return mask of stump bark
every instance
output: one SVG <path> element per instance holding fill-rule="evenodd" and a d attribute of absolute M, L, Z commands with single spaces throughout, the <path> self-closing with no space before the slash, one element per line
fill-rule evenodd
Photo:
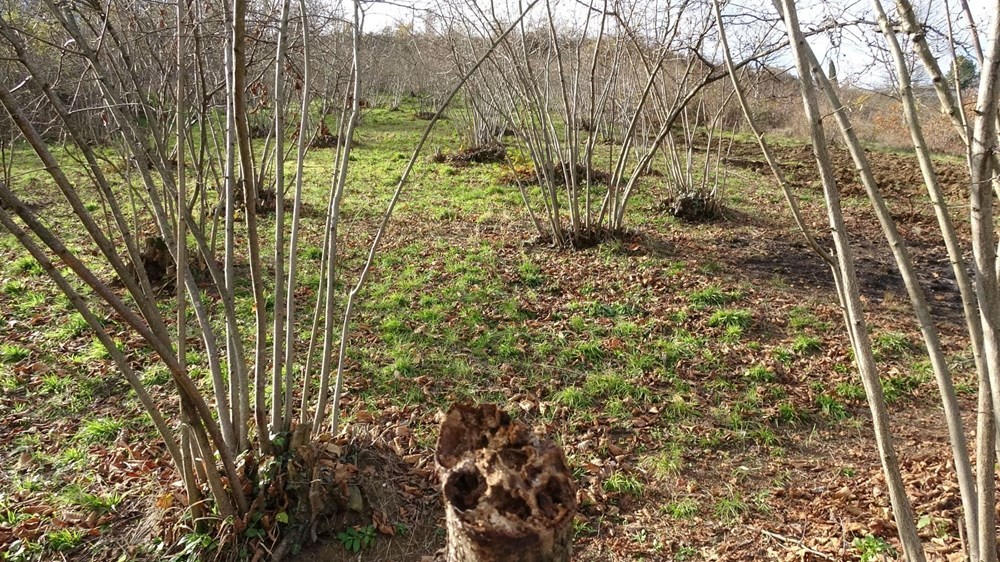
<path fill-rule="evenodd" d="M 524 424 L 512 421 L 508 414 L 494 405 L 455 404 L 451 407 L 441 427 L 435 455 L 445 503 L 448 542 L 443 556 L 447 562 L 564 562 L 570 560 L 573 520 L 577 505 L 575 485 L 561 448 L 550 440 L 537 436 Z"/>

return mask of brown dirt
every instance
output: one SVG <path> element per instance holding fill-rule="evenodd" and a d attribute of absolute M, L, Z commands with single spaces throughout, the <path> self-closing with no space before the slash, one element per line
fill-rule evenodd
<path fill-rule="evenodd" d="M 551 396 L 562 384 L 579 380 L 579 372 L 544 364 L 536 368 L 549 376 L 543 384 L 504 364 L 499 375 L 508 406 L 521 406 L 523 419 L 562 438 L 563 447 L 581 461 L 579 483 L 586 500 L 578 520 L 588 528 L 575 540 L 576 561 L 670 560 L 686 546 L 696 549 L 695 560 L 857 560 L 851 540 L 869 533 L 892 538 L 894 528 L 864 403 L 848 402 L 853 419 L 839 423 L 813 416 L 796 424 L 770 424 L 780 445 L 766 446 L 747 438 L 687 449 L 679 473 L 658 481 L 639 466 L 643 452 L 658 450 L 677 424 L 647 405 L 627 403 L 634 416 L 627 425 L 603 413 L 582 420 L 565 406 L 552 406 Z M 827 268 L 804 246 L 774 188 L 748 198 L 723 220 L 695 227 L 672 227 L 618 239 L 620 251 L 632 257 L 627 266 L 604 259 L 602 245 L 575 253 L 526 243 L 528 227 L 497 221 L 479 224 L 467 217 L 444 223 L 404 218 L 396 222 L 384 250 L 435 237 L 452 238 L 456 246 L 467 247 L 470 239 L 485 240 L 498 249 L 497 275 L 512 281 L 525 254 L 538 259 L 551 283 L 523 304 L 530 317 L 525 326 L 571 333 L 565 319 L 572 306 L 601 294 L 614 298 L 649 297 L 640 319 L 654 340 L 669 337 L 665 311 L 684 308 L 687 292 L 704 287 L 706 277 L 689 271 L 711 272 L 720 283 L 740 284 L 755 309 L 750 334 L 776 336 L 755 356 L 746 356 L 744 348 L 722 349 L 722 373 L 697 358 L 684 358 L 675 366 L 676 376 L 691 386 L 689 399 L 705 412 L 679 429 L 694 439 L 710 439 L 719 427 L 710 412 L 714 405 L 738 400 L 736 391 L 709 385 L 716 379 L 737 379 L 746 368 L 760 361 L 772 366 L 787 400 L 805 408 L 815 408 L 814 384 L 829 388 L 857 377 L 836 367 L 852 363 Z M 415 439 L 416 426 L 434 426 L 434 413 L 427 407 L 381 409 L 378 420 L 351 424 L 358 441 L 371 445 L 359 448 L 355 458 L 360 486 L 371 508 L 406 526 L 362 553 L 361 560 L 418 561 L 443 545 L 442 517 L 429 447 Z M 891 408 L 897 448 L 917 516 L 932 516 L 937 523 L 923 529 L 932 560 L 950 560 L 959 549 L 957 492 L 935 390 L 930 383 Z M 963 330 L 954 282 L 911 156 L 872 154 L 877 176 L 897 216 L 934 307 L 947 351 L 956 357 L 956 377 L 967 381 L 969 368 L 961 362 Z M 905 294 L 872 213 L 856 198 L 861 188 L 848 175 L 853 166 L 842 151 L 836 156 L 868 314 L 874 330 L 915 332 Z M 781 341 L 789 307 L 804 306 L 832 327 L 821 355 L 781 364 L 767 358 L 790 341 Z M 108 450 L 91 453 L 120 461 L 108 466 L 106 478 L 113 483 L 134 486 L 136 466 L 167 487 L 175 477 L 161 450 L 128 444 L 127 436 Z M 826 225 L 808 147 L 778 148 L 797 192 L 810 199 L 803 204 L 808 222 L 822 234 Z M 69 435 L 77 430 L 73 423 L 39 419 L 29 411 L 25 416 L 5 414 L 0 426 Z M 294 561 L 355 560 L 332 535 L 323 535 Z M 739 146 L 731 161 L 750 182 L 770 182 L 753 146 Z M 645 490 L 640 498 L 603 490 L 608 476 L 622 470 L 643 475 Z M 729 522 L 713 515 L 713 504 L 739 490 L 751 507 Z M 964 191 L 962 165 L 943 163 L 941 177 L 953 202 L 959 202 Z M 691 519 L 673 519 L 659 510 L 667 504 L 688 498 L 697 501 L 700 508 Z M 674 383 L 649 373 L 642 382 L 655 393 L 674 393 Z M 15 452 L 6 447 L 16 434 L 0 435 L 0 461 L 16 464 Z M 706 318 L 693 311 L 687 325 L 707 330 Z M 762 405 L 760 415 L 770 420 L 779 406 L 773 400 Z M 356 342 L 373 341 L 371 328 L 358 327 Z M 122 517 L 137 518 L 142 508 L 129 501 Z M 0 334 L 14 341 L 25 337 L 26 326 Z M 109 409 L 119 397 L 110 392 L 95 408 Z M 886 374 L 899 373 L 909 366 L 885 361 Z M 681 274 L 667 273 L 670 262 L 686 262 Z M 0 403 L 12 411 L 16 395 L 0 396 Z M 356 414 L 361 405 L 351 401 L 350 390 L 343 406 Z M 955 214 L 961 234 L 967 238 L 966 220 Z M 964 397 L 964 409 L 972 413 L 974 404 Z M 55 445 L 46 441 L 47 453 L 56 454 Z"/>
<path fill-rule="evenodd" d="M 900 233 L 907 245 L 921 283 L 938 318 L 961 321 L 962 309 L 954 274 L 939 235 L 936 218 L 928 202 L 919 166 L 914 156 L 888 153 L 868 150 L 867 154 L 878 186 L 887 201 Z M 847 219 L 863 295 L 878 303 L 888 292 L 906 299 L 905 287 L 874 214 L 867 203 L 856 203 L 866 195 L 857 177 L 854 164 L 846 150 L 835 148 L 832 152 L 838 186 L 849 207 Z M 780 275 L 794 285 L 829 290 L 834 287 L 828 269 L 814 254 L 787 218 L 781 217 L 777 225 L 755 225 L 769 231 L 747 238 L 731 236 L 720 242 L 719 250 L 725 250 L 724 255 L 736 258 L 735 267 L 746 266 L 753 277 L 766 279 Z M 773 148 L 793 188 L 801 194 L 809 194 L 819 200 L 823 192 L 816 175 L 812 149 L 807 146 L 778 146 Z M 938 161 L 936 171 L 946 198 L 961 203 L 968 176 L 962 163 Z M 731 164 L 766 176 L 771 173 L 755 145 L 735 144 Z M 818 217 L 813 222 L 814 234 L 824 247 L 830 246 L 826 223 Z M 960 237 L 967 239 L 968 233 L 964 218 L 953 213 L 952 218 L 959 230 Z M 749 220 L 749 215 L 743 214 L 732 217 L 738 222 Z"/>
<path fill-rule="evenodd" d="M 601 485 L 612 471 L 624 468 L 641 473 L 638 452 L 662 447 L 661 433 L 672 428 L 659 414 L 636 407 L 631 427 L 616 426 L 612 417 L 577 421 L 563 406 L 541 418 L 537 410 L 529 409 L 524 415 L 546 430 L 562 435 L 564 447 L 578 458 L 591 459 L 579 480 L 585 500 L 578 519 L 590 529 L 575 539 L 575 561 L 670 560 L 684 548 L 694 547 L 694 560 L 858 560 L 852 539 L 870 534 L 885 537 L 899 548 L 864 401 L 846 404 L 854 420 L 831 422 L 813 416 L 800 424 L 774 427 L 781 453 L 751 441 L 724 442 L 683 458 L 681 473 L 662 481 L 648 480 L 642 498 L 606 492 Z M 634 233 L 618 239 L 619 249 L 638 262 L 686 260 L 688 267 L 716 271 L 720 280 L 744 284 L 748 302 L 758 303 L 751 334 L 782 334 L 790 307 L 805 306 L 834 329 L 822 357 L 772 365 L 789 401 L 815 409 L 813 385 L 855 381 L 854 371 L 836 372 L 834 366 L 852 364 L 828 269 L 808 248 L 794 229 L 775 187 L 769 195 L 756 196 L 714 223 L 659 232 Z M 525 242 L 525 232 L 505 227 L 492 232 L 459 221 L 434 227 L 436 236 L 453 236 L 458 242 L 476 234 L 500 244 L 498 270 L 509 276 L 527 251 L 559 282 L 525 305 L 535 324 L 547 321 L 590 294 L 651 293 L 653 301 L 671 309 L 702 282 L 683 274 L 671 279 L 662 270 L 622 269 L 599 258 L 600 246 L 574 253 Z M 933 382 L 891 408 L 897 448 L 917 516 L 931 516 L 935 524 L 921 530 L 931 560 L 951 560 L 960 547 L 957 488 Z M 933 214 L 920 190 L 915 159 L 898 155 L 872 154 L 879 182 L 895 211 L 933 306 L 949 353 L 962 353 L 962 328 L 957 290 L 936 231 Z M 837 159 L 864 298 L 873 330 L 915 332 L 907 298 L 874 216 L 856 197 L 862 191 L 847 175 L 854 166 L 838 150 Z M 808 147 L 780 148 L 779 158 L 787 162 L 796 191 L 809 197 L 803 208 L 812 227 L 825 233 L 821 194 L 814 180 Z M 697 358 L 677 364 L 678 377 L 691 382 L 694 401 L 705 406 L 734 399 L 713 391 Z M 574 374 L 553 368 L 552 384 L 536 388 L 511 371 L 508 404 L 543 400 Z M 763 502 L 727 522 L 712 514 L 713 503 L 739 490 L 748 503 Z M 768 181 L 767 169 L 755 164 L 754 146 L 745 146 L 732 162 L 749 170 L 748 181 Z M 700 508 L 692 519 L 672 519 L 658 509 L 682 499 L 696 499 Z M 766 359 L 773 349 L 765 347 L 757 358 L 729 355 L 722 358 L 734 381 L 747 366 Z M 952 198 L 963 192 L 961 165 L 945 163 L 941 177 Z M 364 560 L 418 560 L 440 546 L 440 534 L 419 552 L 365 556 Z M 715 425 L 707 411 L 685 433 L 709 437 Z M 408 223 L 405 244 L 427 234 L 418 223 Z M 671 385 L 654 377 L 645 382 L 655 392 L 673 392 Z M 651 308 L 642 314 L 654 326 L 662 312 Z M 762 416 L 773 416 L 777 403 L 764 404 Z M 888 375 L 906 367 L 882 363 Z M 965 221 L 954 216 L 963 234 Z M 956 376 L 967 374 L 958 362 Z M 966 412 L 974 410 L 966 397 Z"/>
<path fill-rule="evenodd" d="M 376 425 L 356 424 L 352 429 L 356 437 L 345 460 L 358 467 L 357 477 L 354 482 L 362 491 L 366 507 L 362 520 L 382 519 L 394 522 L 390 533 L 381 532 L 374 546 L 364 550 L 363 559 L 408 562 L 416 562 L 444 545 L 444 536 L 438 526 L 444 515 L 431 473 L 434 466 L 426 455 L 406 455 L 402 458 L 393 448 L 399 449 L 399 434 L 407 420 L 396 419 L 401 425 L 389 428 L 383 419 L 383 424 Z M 287 558 L 291 562 L 330 562 L 358 560 L 358 555 L 346 550 L 332 530 L 318 533 L 319 542 L 305 547 L 301 552 Z"/>

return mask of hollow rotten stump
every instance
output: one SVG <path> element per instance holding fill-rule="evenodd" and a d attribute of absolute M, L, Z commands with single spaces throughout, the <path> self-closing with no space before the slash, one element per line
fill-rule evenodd
<path fill-rule="evenodd" d="M 561 448 L 548 439 L 540 438 L 521 422 L 512 422 L 508 414 L 494 405 L 455 404 L 451 407 L 441 427 L 435 455 L 445 503 L 448 542 L 444 554 L 446 562 L 562 562 L 570 560 L 573 520 L 577 505 L 575 486 Z"/>

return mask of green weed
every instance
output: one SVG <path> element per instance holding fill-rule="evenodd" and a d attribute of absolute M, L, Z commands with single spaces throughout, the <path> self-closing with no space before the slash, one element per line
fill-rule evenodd
<path fill-rule="evenodd" d="M 715 312 L 709 319 L 708 325 L 712 327 L 737 327 L 743 330 L 747 329 L 750 325 L 752 320 L 752 315 L 750 311 L 746 310 L 740 310 L 724 309 Z"/>
<path fill-rule="evenodd" d="M 46 393 L 55 394 L 59 394 L 64 392 L 71 387 L 73 381 L 68 376 L 53 373 L 45 375 L 42 379 L 41 390 Z"/>
<path fill-rule="evenodd" d="M 756 365 L 751 367 L 744 372 L 744 378 L 750 381 L 758 383 L 768 383 L 776 381 L 776 376 L 772 370 L 762 365 Z"/>
<path fill-rule="evenodd" d="M 631 316 L 639 313 L 640 311 L 637 307 L 627 304 L 618 303 L 608 304 L 594 302 L 587 306 L 587 313 L 595 317 L 614 318 L 622 316 Z"/>
<path fill-rule="evenodd" d="M 815 353 L 822 349 L 822 340 L 817 336 L 797 335 L 793 341 L 791 347 L 792 351 L 799 355 Z"/>
<path fill-rule="evenodd" d="M 843 400 L 858 401 L 865 399 L 865 391 L 862 385 L 855 383 L 839 383 L 835 389 L 835 394 Z"/>
<path fill-rule="evenodd" d="M 654 371 L 661 367 L 662 363 L 660 359 L 654 355 L 642 353 L 635 353 L 627 356 L 626 362 L 631 373 L 642 373 Z"/>
<path fill-rule="evenodd" d="M 77 439 L 86 443 L 111 443 L 125 426 L 125 422 L 111 418 L 97 418 L 99 419 L 85 421 L 77 434 Z"/>
<path fill-rule="evenodd" d="M 90 493 L 75 485 L 70 485 L 60 494 L 68 504 L 89 512 L 100 514 L 104 514 L 112 512 L 121 504 L 125 497 L 124 495 L 117 492 L 112 492 L 106 495 L 99 495 Z"/>
<path fill-rule="evenodd" d="M 2 344 L 0 347 L 0 364 L 12 364 L 17 363 L 29 357 L 31 353 L 30 350 L 22 346 L 15 344 Z"/>
<path fill-rule="evenodd" d="M 705 347 L 705 340 L 685 330 L 681 329 L 676 331 L 672 340 L 665 340 L 658 342 L 659 351 L 662 353 L 665 366 L 671 369 L 680 359 L 687 359 L 696 357 L 701 349 Z"/>
<path fill-rule="evenodd" d="M 737 325 L 729 325 L 725 327 L 725 331 L 722 337 L 723 341 L 734 344 L 738 342 L 742 336 L 744 331 L 743 328 Z"/>
<path fill-rule="evenodd" d="M 53 337 L 58 341 L 67 341 L 82 335 L 90 328 L 83 316 L 74 312 L 68 319 L 53 332 Z"/>
<path fill-rule="evenodd" d="M 620 338 L 627 339 L 633 339 L 642 336 L 642 330 L 638 325 L 633 322 L 626 322 L 618 322 L 612 329 L 612 334 Z"/>
<path fill-rule="evenodd" d="M 26 274 L 37 275 L 43 273 L 43 270 L 40 264 L 31 256 L 24 256 L 14 260 L 11 264 L 13 271 L 20 274 Z"/>
<path fill-rule="evenodd" d="M 578 515 L 573 521 L 573 534 L 574 538 L 590 536 L 594 535 L 597 531 L 583 517 Z"/>
<path fill-rule="evenodd" d="M 816 403 L 823 415 L 834 420 L 844 420 L 850 416 L 845 406 L 834 397 L 826 394 L 822 394 L 816 397 Z"/>
<path fill-rule="evenodd" d="M 561 352 L 561 356 L 570 363 L 582 363 L 593 364 L 602 360 L 605 355 L 599 343 L 583 341 L 576 344 L 565 349 Z"/>
<path fill-rule="evenodd" d="M 890 404 L 895 402 L 906 396 L 913 395 L 927 379 L 919 375 L 900 375 L 882 379 L 883 392 L 886 400 Z"/>
<path fill-rule="evenodd" d="M 730 495 L 718 500 L 713 509 L 715 515 L 721 520 L 730 524 L 738 522 L 742 517 L 750 512 L 750 507 L 746 501 L 737 490 L 731 490 Z"/>
<path fill-rule="evenodd" d="M 640 462 L 641 467 L 651 472 L 654 477 L 661 480 L 665 479 L 671 476 L 679 474 L 683 466 L 683 450 L 678 444 L 674 443 L 658 453 L 644 457 Z"/>
<path fill-rule="evenodd" d="M 544 283 L 544 279 L 541 268 L 530 260 L 527 256 L 524 256 L 518 268 L 518 272 L 521 282 L 530 287 L 539 287 Z"/>
<path fill-rule="evenodd" d="M 569 318 L 568 323 L 569 327 L 573 329 L 576 333 L 583 333 L 587 332 L 589 327 L 586 320 L 581 316 L 575 315 Z"/>
<path fill-rule="evenodd" d="M 17 511 L 9 508 L 0 510 L 0 524 L 6 525 L 8 528 L 15 527 L 20 522 L 29 518 L 29 514 Z"/>
<path fill-rule="evenodd" d="M 171 562 L 197 562 L 206 559 L 208 554 L 218 549 L 219 544 L 215 537 L 210 534 L 204 533 L 192 532 L 181 536 L 178 540 L 178 544 L 181 548 L 179 552 L 170 557 Z"/>
<path fill-rule="evenodd" d="M 765 447 L 772 447 L 778 443 L 778 439 L 774 432 L 768 426 L 760 426 L 749 433 L 749 437 L 753 439 L 758 444 Z"/>
<path fill-rule="evenodd" d="M 636 497 L 642 496 L 644 490 L 644 486 L 638 479 L 633 476 L 625 474 L 621 472 L 615 472 L 604 481 L 602 487 L 606 492 L 626 494 Z"/>
<path fill-rule="evenodd" d="M 164 364 L 156 363 L 146 368 L 142 375 L 142 381 L 144 385 L 152 385 L 157 386 L 165 384 L 171 380 L 172 376 L 168 368 Z"/>
<path fill-rule="evenodd" d="M 75 549 L 82 544 L 85 533 L 82 529 L 68 528 L 52 530 L 46 534 L 46 542 L 48 549 L 58 552 L 63 552 Z"/>
<path fill-rule="evenodd" d="M 789 323 L 789 327 L 797 331 L 809 328 L 821 326 L 821 324 L 817 318 L 809 309 L 802 307 L 793 307 L 788 313 Z"/>
<path fill-rule="evenodd" d="M 906 334 L 895 332 L 889 332 L 875 335 L 872 342 L 872 348 L 878 358 L 882 359 L 899 357 L 912 351 L 914 347 Z"/>
<path fill-rule="evenodd" d="M 374 545 L 377 535 L 374 525 L 369 525 L 361 527 L 350 527 L 337 534 L 337 538 L 346 550 L 353 553 L 357 553 Z"/>
<path fill-rule="evenodd" d="M 606 373 L 604 374 L 593 374 L 588 376 L 584 384 L 584 390 L 589 395 L 595 397 L 632 398 L 636 400 L 647 400 L 651 398 L 652 392 L 647 388 L 635 385 L 617 373 Z"/>
<path fill-rule="evenodd" d="M 725 292 L 719 286 L 712 285 L 689 294 L 688 299 L 690 303 L 699 308 L 704 308 L 723 305 L 737 300 L 742 295 L 738 292 Z"/>
<path fill-rule="evenodd" d="M 772 350 L 772 355 L 774 359 L 783 364 L 789 364 L 793 361 L 794 357 L 794 353 L 790 349 L 783 347 L 779 347 Z"/>
<path fill-rule="evenodd" d="M 678 562 L 685 562 L 689 560 L 693 560 L 698 554 L 698 552 L 695 548 L 688 546 L 680 546 L 674 554 L 674 560 Z"/>
<path fill-rule="evenodd" d="M 667 515 L 675 519 L 689 519 L 696 515 L 700 509 L 699 502 L 693 498 L 686 498 L 663 505 L 662 511 Z"/>
<path fill-rule="evenodd" d="M 319 261 L 322 257 L 323 251 L 321 247 L 315 246 L 306 246 L 301 252 L 302 257 L 308 260 L 315 261 Z"/>
<path fill-rule="evenodd" d="M 555 393 L 552 399 L 554 403 L 563 405 L 572 408 L 584 408 L 589 407 L 592 403 L 590 395 L 579 388 L 575 387 L 567 387 Z"/>
<path fill-rule="evenodd" d="M 666 264 L 665 271 L 666 275 L 670 276 L 674 276 L 678 275 L 684 271 L 687 265 L 684 261 L 674 261 Z"/>
<path fill-rule="evenodd" d="M 28 291 L 20 296 L 16 306 L 17 310 L 23 314 L 33 314 L 46 305 L 46 295 L 37 291 Z"/>
<path fill-rule="evenodd" d="M 109 351 L 97 337 L 93 337 L 87 347 L 80 352 L 75 358 L 77 362 L 84 363 L 97 360 L 109 360 L 111 356 Z M 122 350 L 124 346 L 120 342 L 116 342 L 117 349 Z M 197 360 L 193 362 L 189 361 L 189 364 L 197 364 Z"/>
<path fill-rule="evenodd" d="M 669 421 L 680 421 L 696 415 L 697 411 L 695 405 L 693 404 L 681 394 L 673 394 L 673 397 L 663 405 L 663 417 Z"/>
<path fill-rule="evenodd" d="M 718 262 L 710 260 L 698 266 L 698 271 L 701 273 L 707 275 L 712 275 L 717 274 L 721 272 L 723 268 Z"/>
<path fill-rule="evenodd" d="M 796 405 L 790 402 L 783 402 L 778 405 L 778 409 L 775 418 L 779 423 L 792 424 L 796 424 L 804 420 L 805 417 Z"/>
<path fill-rule="evenodd" d="M 4 284 L 0 290 L 3 294 L 14 297 L 22 295 L 28 292 L 29 288 L 27 284 L 23 281 L 18 279 L 14 279 L 4 283 Z"/>
<path fill-rule="evenodd" d="M 5 561 L 16 562 L 27 562 L 40 560 L 44 552 L 44 547 L 39 543 L 24 539 L 19 539 L 12 541 L 3 555 Z"/>
<path fill-rule="evenodd" d="M 0 389 L 4 392 L 14 392 L 21 384 L 14 375 L 15 374 L 5 369 L 0 369 Z M 24 406 L 24 402 L 18 402 L 16 406 Z"/>
<path fill-rule="evenodd" d="M 894 548 L 886 541 L 880 537 L 868 534 L 864 537 L 857 537 L 852 541 L 852 545 L 860 556 L 861 562 L 873 562 L 879 560 L 883 560 L 885 556 L 896 558 L 898 555 Z"/>
<path fill-rule="evenodd" d="M 58 457 L 59 464 L 66 466 L 71 466 L 84 461 L 89 457 L 87 451 L 74 447 L 67 447 L 61 451 Z"/>
<path fill-rule="evenodd" d="M 395 317 L 388 317 L 381 323 L 381 331 L 384 336 L 399 336 L 407 334 L 411 332 L 402 319 Z"/>

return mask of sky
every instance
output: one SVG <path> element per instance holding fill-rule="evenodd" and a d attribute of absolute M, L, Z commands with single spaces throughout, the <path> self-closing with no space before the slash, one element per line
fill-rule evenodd
<path fill-rule="evenodd" d="M 864 26 L 847 31 L 838 37 L 819 35 L 809 40 L 816 53 L 834 61 L 838 69 L 838 75 L 861 87 L 876 88 L 887 84 L 889 72 L 884 64 L 873 60 L 871 42 L 881 46 L 884 42 L 873 26 Z M 968 0 L 969 7 L 976 21 L 985 50 L 986 35 L 995 16 L 996 0 Z M 960 7 L 959 0 L 949 0 L 948 4 L 952 14 L 953 28 L 957 39 L 966 45 L 970 45 L 967 19 L 958 11 Z M 943 33 L 947 32 L 944 0 L 914 0 L 914 4 L 921 4 L 934 15 L 929 21 Z M 859 17 L 870 16 L 870 2 L 862 1 L 849 13 Z M 971 50 L 964 51 L 960 47 L 957 54 L 975 57 Z M 886 9 L 890 10 L 895 2 L 891 0 L 882 0 Z M 945 36 L 939 36 L 937 45 L 943 49 Z M 940 53 L 950 59 L 947 51 Z M 835 45 L 836 39 L 840 39 L 840 45 Z M 919 71 L 915 78 L 921 79 Z M 951 67 L 949 63 L 941 66 Z"/>
<path fill-rule="evenodd" d="M 841 33 L 827 33 L 813 36 L 809 41 L 814 51 L 826 61 L 831 59 L 835 62 L 840 79 L 861 87 L 879 88 L 888 82 L 888 71 L 885 65 L 873 61 L 871 43 L 883 44 L 874 26 L 868 25 L 845 30 Z M 393 28 L 401 24 L 421 26 L 421 15 L 430 6 L 437 5 L 437 0 L 379 0 L 365 3 L 365 28 L 369 31 L 377 31 L 387 27 Z M 870 0 L 805 0 L 797 3 L 804 27 L 808 27 L 808 22 L 818 23 L 826 19 L 862 18 L 871 20 Z M 997 0 L 967 0 L 978 25 L 983 42 L 996 13 Z M 910 0 L 936 16 L 933 20 L 942 31 L 946 31 L 944 15 L 945 0 Z M 552 0 L 558 3 L 557 15 L 570 20 L 582 13 L 584 0 Z M 965 19 L 959 12 L 959 0 L 948 0 L 957 36 L 964 37 L 967 44 L 969 37 Z M 749 5 L 760 5 L 756 0 L 730 0 L 736 10 L 739 2 L 749 1 Z M 777 64 L 792 67 L 790 58 L 777 58 Z M 894 7 L 894 0 L 882 0 L 885 9 L 890 10 Z M 499 6 L 508 0 L 495 0 Z M 483 4 L 491 0 L 475 0 Z"/>

